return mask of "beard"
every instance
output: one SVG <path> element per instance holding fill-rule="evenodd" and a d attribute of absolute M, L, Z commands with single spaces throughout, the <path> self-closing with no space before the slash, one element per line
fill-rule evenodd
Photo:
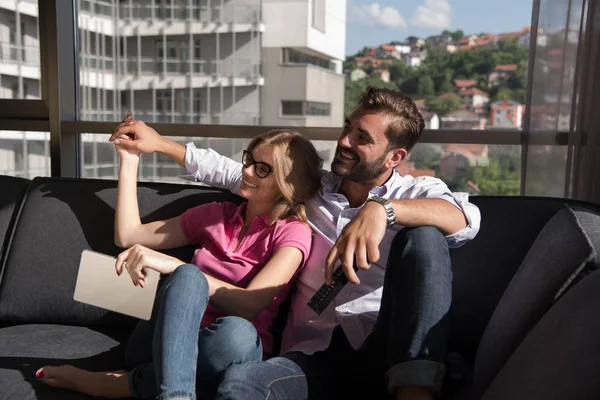
<path fill-rule="evenodd" d="M 376 179 L 385 171 L 384 162 L 385 164 L 386 153 L 382 154 L 379 158 L 369 163 L 361 161 L 355 153 L 344 148 L 344 153 L 349 153 L 353 155 L 355 164 L 352 166 L 347 166 L 344 162 L 340 161 L 340 147 L 338 146 L 336 150 L 336 154 L 331 164 L 331 171 L 335 174 L 345 179 L 355 182 L 361 182 Z M 351 162 L 351 160 L 347 160 L 346 163 Z"/>

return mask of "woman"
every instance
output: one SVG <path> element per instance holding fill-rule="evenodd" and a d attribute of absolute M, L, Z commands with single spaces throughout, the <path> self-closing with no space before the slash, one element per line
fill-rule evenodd
<path fill-rule="evenodd" d="M 46 384 L 67 388 L 92 395 L 114 398 L 133 397 L 145 399 L 164 398 L 188 399 L 215 388 L 222 373 L 232 364 L 259 361 L 272 352 L 271 329 L 279 307 L 289 292 L 291 282 L 308 256 L 311 243 L 311 231 L 307 224 L 303 203 L 317 193 L 322 162 L 311 142 L 293 130 L 274 130 L 254 138 L 243 155 L 242 182 L 239 194 L 247 200 L 239 206 L 229 203 L 214 203 L 199 205 L 174 218 L 142 224 L 137 203 L 136 177 L 141 153 L 116 145 L 120 164 L 115 223 L 115 244 L 128 249 L 117 256 L 116 267 L 117 275 L 127 271 L 134 285 L 145 286 L 144 269 L 150 268 L 168 276 L 158 290 L 151 320 L 139 322 L 128 342 L 126 353 L 126 371 L 106 372 L 89 372 L 69 366 L 39 368 L 35 376 Z M 191 265 L 153 250 L 179 247 L 188 244 L 198 244 Z M 132 123 L 129 113 L 123 124 Z"/>

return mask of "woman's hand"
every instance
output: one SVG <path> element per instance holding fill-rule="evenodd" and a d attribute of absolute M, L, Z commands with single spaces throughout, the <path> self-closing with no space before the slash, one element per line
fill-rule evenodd
<path fill-rule="evenodd" d="M 156 271 L 162 274 L 170 274 L 180 265 L 184 263 L 181 260 L 150 249 L 141 245 L 135 245 L 119 254 L 115 266 L 116 272 L 119 276 L 123 271 L 123 266 L 127 270 L 135 286 L 139 285 L 143 288 L 145 285 L 145 275 L 143 269 L 148 268 Z"/>
<path fill-rule="evenodd" d="M 109 141 L 114 141 L 115 145 L 132 152 L 134 152 L 138 155 L 141 153 L 148 154 L 156 152 L 164 148 L 165 143 L 165 139 L 160 136 L 155 130 L 147 125 L 142 121 L 133 119 L 129 110 L 122 122 L 114 129 Z"/>
<path fill-rule="evenodd" d="M 119 140 L 114 141 L 116 151 L 118 155 L 122 161 L 132 160 L 135 161 L 139 161 L 141 151 L 134 147 L 125 145 L 122 143 L 127 143 L 132 141 L 134 135 L 130 133 L 129 134 L 121 133 L 118 137 Z M 125 117 L 122 121 L 113 132 L 113 134 L 121 127 L 125 127 L 130 126 L 133 122 L 132 114 L 129 110 Z"/>

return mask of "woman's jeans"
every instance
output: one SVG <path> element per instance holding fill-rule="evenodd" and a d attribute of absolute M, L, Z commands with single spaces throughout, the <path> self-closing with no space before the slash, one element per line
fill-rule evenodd
<path fill-rule="evenodd" d="M 150 321 L 140 321 L 130 337 L 126 351 L 126 367 L 130 371 L 128 375 L 130 391 L 134 397 L 144 399 L 196 399 L 196 393 L 210 393 L 215 390 L 225 370 L 231 365 L 260 361 L 262 357 L 262 347 L 260 338 L 252 323 L 242 318 L 233 316 L 220 318 L 210 326 L 200 329 L 200 325 L 208 303 L 208 283 L 205 276 L 195 265 L 187 264 L 180 266 L 162 282 L 158 290 Z"/>
<path fill-rule="evenodd" d="M 325 350 L 309 355 L 298 352 L 292 352 L 261 362 L 233 366 L 227 370 L 217 392 L 217 400 L 265 400 L 340 399 L 385 399 L 392 396 L 398 388 L 408 386 L 430 387 L 433 391 L 440 391 L 445 370 L 444 364 L 448 327 L 448 313 L 451 302 L 451 285 L 452 277 L 448 247 L 445 238 L 435 227 L 419 227 L 400 231 L 394 238 L 385 274 L 381 306 L 376 323 L 371 334 L 360 349 L 354 350 L 340 327 L 335 328 L 329 347 Z"/>

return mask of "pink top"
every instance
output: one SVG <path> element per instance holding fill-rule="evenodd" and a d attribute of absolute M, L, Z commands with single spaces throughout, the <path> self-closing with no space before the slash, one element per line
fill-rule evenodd
<path fill-rule="evenodd" d="M 183 213 L 181 221 L 184 234 L 192 244 L 198 244 L 191 262 L 207 275 L 245 289 L 261 269 L 279 249 L 290 246 L 297 248 L 302 252 L 303 260 L 294 276 L 275 298 L 252 322 L 261 337 L 264 353 L 269 355 L 272 351 L 273 339 L 270 333 L 281 304 L 289 293 L 292 284 L 309 255 L 311 246 L 312 232 L 307 225 L 293 218 L 279 220 L 272 225 L 268 224 L 270 216 L 266 215 L 255 218 L 235 251 L 236 240 L 243 225 L 242 216 L 247 204 L 236 205 L 228 202 L 212 202 L 192 208 Z M 209 304 L 200 327 L 210 326 L 217 318 L 228 315 Z"/>

